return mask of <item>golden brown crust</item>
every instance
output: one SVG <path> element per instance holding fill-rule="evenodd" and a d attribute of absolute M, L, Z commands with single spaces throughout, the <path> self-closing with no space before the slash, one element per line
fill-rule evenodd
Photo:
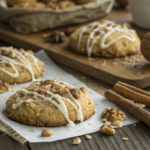
<path fill-rule="evenodd" d="M 55 105 L 48 101 L 38 102 L 30 102 L 26 101 L 20 106 L 16 109 L 12 109 L 12 105 L 24 100 L 30 99 L 37 100 L 42 99 L 35 95 L 24 95 L 20 92 L 18 91 L 7 100 L 6 105 L 6 110 L 10 119 L 17 121 L 21 123 L 26 124 L 37 126 L 52 126 L 50 127 L 56 126 L 60 126 L 65 125 L 68 123 L 63 114 L 59 111 Z M 70 85 L 67 84 L 56 80 L 56 79 L 52 80 L 49 80 L 41 81 L 40 84 L 36 84 L 36 82 L 35 82 L 25 89 L 29 91 L 34 91 L 47 97 L 50 97 L 50 95 L 46 94 L 46 90 L 47 90 L 54 93 L 54 94 L 58 94 L 60 90 L 61 91 L 65 91 L 64 88 L 68 92 L 64 92 L 60 94 L 59 95 L 65 98 L 68 98 L 78 109 L 78 107 L 77 103 L 70 98 L 69 93 L 72 89 L 76 89 Z M 78 89 L 78 98 L 75 98 L 75 95 L 73 95 L 77 102 L 81 105 L 82 109 L 83 119 L 85 120 L 91 117 L 95 112 L 94 102 L 91 100 L 89 96 L 84 94 Z M 79 122 L 77 119 L 77 113 L 74 107 L 67 101 L 62 99 L 62 100 L 65 104 L 68 111 L 69 118 L 74 122 Z M 56 100 L 53 101 L 57 102 Z"/>
<path fill-rule="evenodd" d="M 140 40 L 136 33 L 132 33 L 132 34 L 135 38 L 135 41 L 133 42 L 126 38 L 121 38 L 116 41 L 109 46 L 103 49 L 100 46 L 102 36 L 99 37 L 96 41 L 92 49 L 91 57 L 92 56 L 94 56 L 106 58 L 114 58 L 121 57 L 129 55 L 135 54 L 140 51 Z M 71 49 L 72 50 L 80 54 L 88 55 L 87 54 L 87 43 L 89 36 L 91 32 L 90 30 L 86 30 L 83 35 L 80 41 L 80 47 L 78 47 L 79 37 L 80 34 L 83 29 L 84 28 L 80 28 L 76 30 L 70 37 L 69 45 Z M 127 33 L 121 32 L 115 32 L 106 38 L 105 44 L 109 43 L 113 40 Z M 101 29 L 100 31 L 98 31 L 94 34 L 94 38 L 91 38 L 91 40 L 90 44 L 94 41 L 97 36 L 101 33 Z M 104 35 L 109 31 L 105 30 L 105 34 Z M 131 28 L 126 24 L 127 28 Z M 102 20 L 100 23 L 103 23 Z M 99 24 L 99 22 L 97 23 Z"/>
<path fill-rule="evenodd" d="M 0 82 L 0 93 L 3 93 L 9 90 L 10 88 L 10 87 L 9 83 L 3 82 L 1 79 Z"/>
<path fill-rule="evenodd" d="M 17 65 L 14 64 L 14 65 L 16 68 L 19 74 L 17 78 L 14 78 L 9 75 L 3 71 L 0 71 L 0 80 L 5 81 L 3 82 L 14 83 L 23 83 L 29 81 L 33 80 L 32 79 L 31 72 L 30 74 L 29 70 L 21 66 Z M 27 55 L 26 57 L 24 54 L 25 51 L 22 49 L 20 49 L 20 51 L 30 63 L 32 67 L 32 68 L 35 78 L 38 78 L 42 73 L 44 69 L 44 65 L 45 66 L 43 62 L 36 58 L 38 65 L 38 70 L 37 68 L 35 64 L 35 63 L 31 57 Z M 12 59 L 17 62 L 22 63 L 19 59 L 17 59 L 16 55 L 14 50 L 11 50 L 7 52 L 4 50 L 2 50 L 2 56 L 5 56 Z M 15 73 L 13 68 L 7 63 L 0 63 L 0 68 L 7 70 L 8 72 Z M 32 53 L 34 52 L 28 51 L 26 52 L 30 53 Z"/>

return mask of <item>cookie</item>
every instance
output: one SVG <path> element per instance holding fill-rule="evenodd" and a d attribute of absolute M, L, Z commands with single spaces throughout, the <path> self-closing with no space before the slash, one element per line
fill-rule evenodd
<path fill-rule="evenodd" d="M 49 2 L 47 6 L 47 8 L 50 8 L 54 10 L 64 9 L 70 7 L 75 6 L 75 3 L 71 1 L 59 1 L 57 2 Z"/>
<path fill-rule="evenodd" d="M 107 58 L 113 58 L 125 56 L 129 55 L 134 54 L 140 51 L 140 40 L 136 33 L 136 31 L 130 28 L 129 24 L 124 24 L 120 25 L 108 20 L 103 20 L 101 21 L 92 23 L 86 26 L 82 27 L 78 29 L 70 36 L 70 40 L 69 45 L 72 50 L 78 53 L 88 55 L 88 57 L 93 56 L 95 56 Z"/>
<path fill-rule="evenodd" d="M 8 113 L 8 117 L 11 119 L 21 123 L 30 125 L 35 126 L 58 126 L 67 125 L 68 127 L 72 127 L 74 126 L 76 122 L 81 122 L 91 117 L 95 112 L 94 102 L 91 99 L 88 94 L 88 92 L 83 86 L 79 89 L 72 86 L 67 83 L 56 80 L 58 79 L 55 79 L 51 80 L 47 80 L 37 81 L 33 82 L 30 86 L 24 89 L 22 89 L 18 91 L 7 100 L 6 105 L 6 112 Z"/>
<path fill-rule="evenodd" d="M 22 8 L 27 9 L 25 8 L 30 9 L 42 9 L 46 8 L 46 5 L 44 3 L 40 2 L 27 2 L 29 1 L 26 2 L 17 4 L 12 7 L 15 8 Z"/>
<path fill-rule="evenodd" d="M 11 7 L 13 7 L 15 5 L 22 4 L 20 3 L 32 2 L 36 2 L 36 0 L 7 0 L 7 4 Z"/>
<path fill-rule="evenodd" d="M 4 92 L 9 91 L 10 87 L 9 83 L 3 82 L 1 79 L 0 81 L 0 95 L 2 93 L 6 93 Z"/>
<path fill-rule="evenodd" d="M 20 49 L 18 50 L 12 47 L 0 47 L 0 80 L 10 83 L 21 83 L 29 81 L 34 81 L 37 77 L 41 76 L 42 73 L 44 69 L 44 63 L 35 57 L 34 58 L 34 54 L 31 50 L 25 51 L 22 49 Z"/>

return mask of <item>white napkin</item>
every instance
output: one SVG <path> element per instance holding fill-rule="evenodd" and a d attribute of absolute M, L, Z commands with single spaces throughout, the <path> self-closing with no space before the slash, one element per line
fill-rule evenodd
<path fill-rule="evenodd" d="M 26 139 L 30 142 L 50 142 L 58 140 L 65 139 L 82 135 L 88 134 L 99 131 L 99 127 L 103 124 L 102 121 L 101 114 L 103 110 L 107 107 L 115 107 L 116 105 L 103 97 L 97 93 L 86 86 L 86 85 L 79 81 L 71 75 L 61 69 L 51 60 L 50 59 L 43 50 L 40 51 L 35 54 L 36 58 L 37 57 L 45 63 L 45 69 L 44 76 L 39 78 L 38 79 L 38 80 L 43 79 L 54 79 L 56 76 L 58 80 L 62 80 L 62 81 L 67 82 L 77 88 L 82 87 L 82 86 L 88 89 L 90 97 L 91 97 L 95 104 L 95 108 L 96 112 L 92 117 L 87 120 L 80 123 L 76 124 L 76 126 L 72 128 L 69 128 L 65 126 L 57 127 L 40 127 L 25 125 L 14 121 L 7 118 L 7 113 L 5 112 L 6 102 L 7 98 L 14 94 L 13 90 L 17 91 L 18 90 L 31 84 L 31 82 L 20 84 L 15 85 L 11 85 L 11 90 L 5 93 L 0 95 L 0 119 L 5 123 L 10 126 L 17 132 Z M 139 121 L 134 117 L 127 112 L 123 110 L 118 106 L 117 107 L 125 113 L 127 117 L 127 120 L 123 122 L 123 125 L 127 125 L 135 123 Z M 52 131 L 53 135 L 49 137 L 41 137 L 41 131 L 44 129 L 48 129 Z M 63 81 L 61 78 L 63 77 Z"/>

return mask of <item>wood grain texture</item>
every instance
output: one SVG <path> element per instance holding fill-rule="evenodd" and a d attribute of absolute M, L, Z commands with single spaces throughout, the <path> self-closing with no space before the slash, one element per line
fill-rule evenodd
<path fill-rule="evenodd" d="M 149 74 L 150 63 L 147 61 L 139 54 L 132 56 L 128 57 L 128 60 L 124 58 L 116 59 L 110 59 L 96 58 L 95 57 L 93 61 L 88 60 L 87 56 L 80 55 L 73 52 L 69 49 L 68 44 L 69 39 L 67 38 L 65 39 L 65 43 L 61 44 L 52 44 L 46 41 L 42 36 L 44 33 L 48 34 L 52 31 L 50 30 L 44 31 L 39 33 L 24 35 L 17 33 L 14 32 L 8 25 L 4 23 L 0 23 L 0 39 L 8 43 L 18 47 L 23 47 L 26 49 L 31 49 L 35 51 L 39 50 L 40 49 L 45 49 L 47 53 L 54 61 L 79 71 L 113 85 L 118 81 L 122 81 L 140 88 L 145 88 L 150 86 L 150 72 Z M 128 10 L 116 9 L 115 9 L 108 15 L 103 18 L 104 19 L 108 19 L 113 20 L 119 23 L 127 22 L 131 22 L 132 18 L 130 13 Z M 148 31 L 149 30 L 144 30 L 133 25 L 137 30 L 138 33 L 144 35 L 144 33 Z M 62 28 L 58 30 L 64 31 L 65 29 L 66 28 Z M 82 25 L 76 25 L 75 28 L 77 28 Z M 106 65 L 103 65 L 105 60 L 106 60 Z M 114 63 L 116 64 L 118 65 L 114 65 Z M 136 63 L 134 62 L 139 61 Z"/>

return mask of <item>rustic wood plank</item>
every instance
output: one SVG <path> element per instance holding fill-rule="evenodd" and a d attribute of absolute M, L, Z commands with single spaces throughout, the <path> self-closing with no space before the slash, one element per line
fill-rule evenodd
<path fill-rule="evenodd" d="M 14 140 L 8 136 L 0 132 L 0 150 L 29 150 L 28 145 L 27 147 L 27 143 L 23 145 L 22 145 L 18 142 Z"/>

